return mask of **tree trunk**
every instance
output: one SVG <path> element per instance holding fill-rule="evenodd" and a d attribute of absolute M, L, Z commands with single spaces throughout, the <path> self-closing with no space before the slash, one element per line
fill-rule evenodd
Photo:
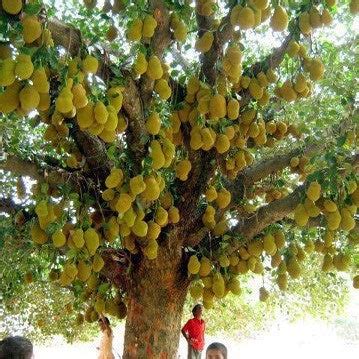
<path fill-rule="evenodd" d="M 181 327 L 181 317 L 189 283 L 186 272 L 181 272 L 181 254 L 179 249 L 171 251 L 167 248 L 159 248 L 158 258 L 152 261 L 142 260 L 137 268 L 135 263 L 131 277 L 133 281 L 129 297 L 128 310 L 125 331 L 123 359 L 172 359 L 177 358 L 177 352 Z"/>

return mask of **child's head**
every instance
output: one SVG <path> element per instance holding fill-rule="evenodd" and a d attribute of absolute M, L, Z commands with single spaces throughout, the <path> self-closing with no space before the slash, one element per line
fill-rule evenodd
<path fill-rule="evenodd" d="M 108 318 L 106 317 L 102 317 L 98 320 L 99 326 L 100 324 L 100 329 L 103 331 L 107 329 L 108 327 L 109 329 L 110 323 L 110 322 Z"/>
<path fill-rule="evenodd" d="M 221 343 L 215 342 L 214 342 L 207 347 L 206 354 L 206 359 L 227 359 L 227 349 L 225 345 Z"/>
<path fill-rule="evenodd" d="M 0 359 L 19 358 L 25 359 L 29 359 L 33 358 L 33 346 L 29 339 L 19 336 L 15 336 L 13 337 L 8 337 L 0 341 Z"/>
<path fill-rule="evenodd" d="M 192 312 L 193 316 L 200 319 L 202 315 L 202 309 L 203 309 L 201 304 L 197 304 L 193 307 Z"/>

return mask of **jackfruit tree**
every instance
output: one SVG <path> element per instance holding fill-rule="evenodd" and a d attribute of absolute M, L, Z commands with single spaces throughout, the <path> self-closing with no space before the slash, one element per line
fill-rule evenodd
<path fill-rule="evenodd" d="M 23 254 L 21 262 L 30 264 L 25 273 L 16 272 L 11 263 L 0 264 L 13 270 L 2 275 L 3 296 L 8 299 L 19 282 L 48 279 L 63 292 L 70 293 L 73 300 L 67 311 L 75 314 L 77 324 L 96 321 L 102 314 L 126 319 L 123 358 L 174 358 L 177 350 L 183 306 L 188 292 L 209 310 L 230 293 L 241 295 L 241 279 L 251 272 L 263 277 L 263 284 L 257 296 L 263 302 L 271 295 L 271 281 L 284 293 L 289 282 L 299 286 L 308 257 L 319 257 L 321 271 L 329 275 L 345 271 L 352 279 L 354 288 L 359 288 L 359 233 L 356 214 L 359 203 L 358 170 L 358 131 L 355 102 L 355 61 L 353 33 L 347 31 L 335 46 L 324 36 L 343 28 L 341 22 L 350 23 L 359 9 L 359 1 L 316 0 L 296 2 L 188 0 L 172 1 L 85 0 L 81 2 L 2 0 L 0 10 L 0 106 L 2 135 L 1 150 L 1 248 Z"/>

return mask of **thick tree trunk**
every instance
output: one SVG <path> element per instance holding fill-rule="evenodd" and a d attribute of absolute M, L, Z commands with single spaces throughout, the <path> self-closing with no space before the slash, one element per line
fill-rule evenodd
<path fill-rule="evenodd" d="M 132 276 L 133 280 L 131 291 L 129 295 L 128 311 L 125 332 L 124 348 L 123 359 L 172 359 L 177 358 L 182 312 L 189 282 L 186 278 L 186 273 L 181 273 L 180 259 L 182 254 L 177 251 L 161 248 L 160 247 L 157 259 L 152 261 L 144 260 L 139 263 L 139 267 L 135 269 Z"/>

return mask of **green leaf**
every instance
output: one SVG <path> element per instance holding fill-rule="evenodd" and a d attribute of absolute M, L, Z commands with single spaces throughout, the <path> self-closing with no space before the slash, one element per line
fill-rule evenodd
<path fill-rule="evenodd" d="M 102 294 L 106 294 L 106 292 L 110 289 L 111 285 L 110 283 L 102 283 L 98 288 L 98 293 Z"/>
<path fill-rule="evenodd" d="M 41 2 L 36 0 L 37 1 L 34 1 L 30 4 L 26 4 L 23 9 L 25 13 L 29 14 L 30 15 L 34 15 L 38 14 L 41 9 L 43 5 Z"/>

